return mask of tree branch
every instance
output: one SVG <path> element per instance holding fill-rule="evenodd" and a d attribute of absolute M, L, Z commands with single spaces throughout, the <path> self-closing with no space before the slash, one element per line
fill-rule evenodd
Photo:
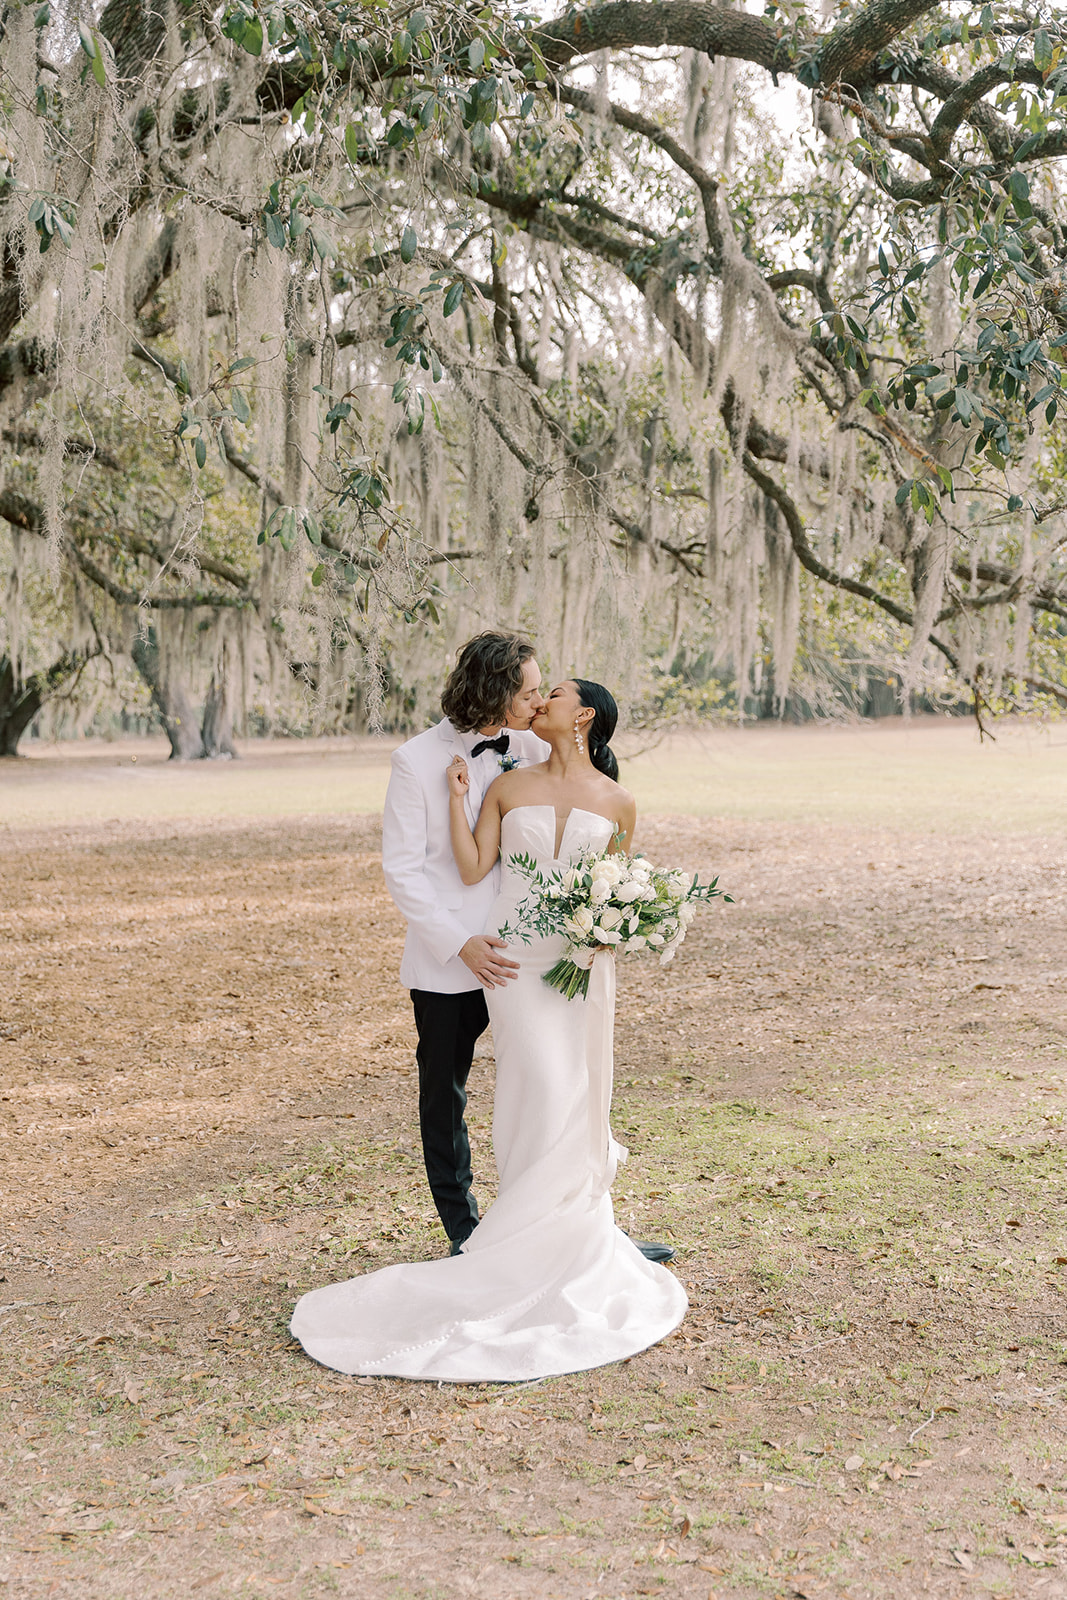
<path fill-rule="evenodd" d="M 1022 680 L 1027 685 L 1041 692 L 1049 694 L 1057 698 L 1067 706 L 1067 688 L 1049 680 L 1034 675 L 1024 674 Z"/>
<path fill-rule="evenodd" d="M 742 458 L 744 469 L 764 494 L 779 507 L 788 528 L 793 548 L 801 564 L 814 576 L 831 586 L 847 591 L 876 605 L 895 620 L 909 627 L 914 625 L 914 614 L 869 585 L 837 573 L 820 561 L 808 543 L 806 530 L 797 508 L 790 495 L 773 479 L 759 468 L 747 451 Z M 959 671 L 959 662 L 953 651 L 932 632 L 928 638 L 955 671 Z"/>
<path fill-rule="evenodd" d="M 120 605 L 139 609 L 143 607 L 158 610 L 193 610 L 202 608 L 249 609 L 254 605 L 249 595 L 231 595 L 208 591 L 192 591 L 179 595 L 155 594 L 147 590 L 139 594 L 119 584 L 71 540 L 67 545 L 76 564 L 88 579 Z"/>
<path fill-rule="evenodd" d="M 862 81 L 871 65 L 890 43 L 926 12 L 936 8 L 932 0 L 869 0 L 871 1 L 833 31 L 822 46 L 817 57 L 820 81 L 829 84 L 843 79 L 855 84 Z"/>

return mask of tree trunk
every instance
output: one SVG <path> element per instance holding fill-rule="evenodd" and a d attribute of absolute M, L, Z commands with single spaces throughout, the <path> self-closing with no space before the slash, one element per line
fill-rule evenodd
<path fill-rule="evenodd" d="M 146 634 L 135 641 L 131 653 L 134 664 L 148 686 L 171 747 L 170 759 L 186 760 L 203 759 L 205 752 L 204 743 L 187 687 L 180 675 L 163 661 L 154 629 L 150 628 Z"/>
<path fill-rule="evenodd" d="M 0 658 L 0 757 L 17 757 L 19 742 L 26 729 L 43 706 L 66 681 L 81 670 L 95 652 L 70 651 L 64 653 L 51 667 L 24 679 L 17 673 L 8 655 Z"/>
<path fill-rule="evenodd" d="M 206 698 L 201 726 L 201 733 L 204 755 L 209 758 L 236 758 L 238 754 L 233 742 L 233 698 L 228 675 L 221 669 L 217 674 L 213 673 Z"/>

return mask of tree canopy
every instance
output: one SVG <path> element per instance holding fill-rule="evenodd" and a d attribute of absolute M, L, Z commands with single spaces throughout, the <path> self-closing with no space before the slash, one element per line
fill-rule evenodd
<path fill-rule="evenodd" d="M 0 716 L 8 749 L 44 699 L 92 661 L 133 663 L 182 755 L 226 749 L 240 697 L 268 722 L 305 700 L 310 721 L 405 720 L 438 673 L 443 644 L 471 627 L 505 619 L 533 628 L 555 671 L 600 671 L 665 704 L 717 684 L 741 711 L 854 704 L 865 673 L 973 705 L 1067 706 L 1067 534 L 1062 403 L 1067 351 L 1067 239 L 1060 219 L 1067 132 L 1067 31 L 1056 9 L 883 0 L 822 10 L 791 0 L 750 10 L 686 0 L 622 0 L 550 14 L 445 3 L 146 4 L 113 0 L 105 7 L 7 6 L 0 49 L 0 405 L 8 454 L 0 497 L 10 572 Z"/>

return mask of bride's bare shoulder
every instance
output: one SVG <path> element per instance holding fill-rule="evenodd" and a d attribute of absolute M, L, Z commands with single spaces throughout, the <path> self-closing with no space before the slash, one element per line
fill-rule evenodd
<path fill-rule="evenodd" d="M 536 788 L 536 777 L 544 772 L 545 763 L 538 766 L 518 768 L 502 772 L 492 783 L 487 791 L 487 798 L 492 794 L 503 812 L 523 803 Z"/>
<path fill-rule="evenodd" d="M 627 807 L 635 809 L 636 805 L 633 794 L 616 780 L 602 774 L 601 779 L 603 796 L 618 807 Z"/>

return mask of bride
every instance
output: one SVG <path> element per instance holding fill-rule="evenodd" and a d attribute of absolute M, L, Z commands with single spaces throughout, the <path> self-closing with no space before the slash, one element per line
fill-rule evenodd
<path fill-rule="evenodd" d="M 563 950 L 561 937 L 508 946 L 519 976 L 487 993 L 496 1060 L 493 1144 L 499 1179 L 498 1197 L 455 1258 L 397 1265 L 304 1295 L 295 1307 L 291 1330 L 314 1360 L 342 1372 L 465 1382 L 520 1381 L 588 1369 L 633 1355 L 670 1334 L 688 1309 L 685 1291 L 671 1272 L 649 1261 L 615 1224 L 609 1190 L 622 1152 L 610 1133 L 611 1045 L 614 1009 L 614 956 L 605 950 L 594 958 L 587 998 L 570 1000 L 540 981 Z M 468 769 L 460 756 L 447 768 L 453 848 L 464 883 L 479 882 L 502 856 L 501 890 L 488 924 L 494 931 L 506 923 L 529 886 L 507 863 L 514 855 L 534 856 L 544 871 L 567 865 L 583 853 L 631 845 L 636 813 L 633 797 L 616 782 L 618 767 L 610 746 L 618 711 L 609 691 L 583 679 L 557 685 L 533 725 L 552 752 L 545 763 L 504 773 L 490 785 L 473 834 L 463 811 Z"/>

